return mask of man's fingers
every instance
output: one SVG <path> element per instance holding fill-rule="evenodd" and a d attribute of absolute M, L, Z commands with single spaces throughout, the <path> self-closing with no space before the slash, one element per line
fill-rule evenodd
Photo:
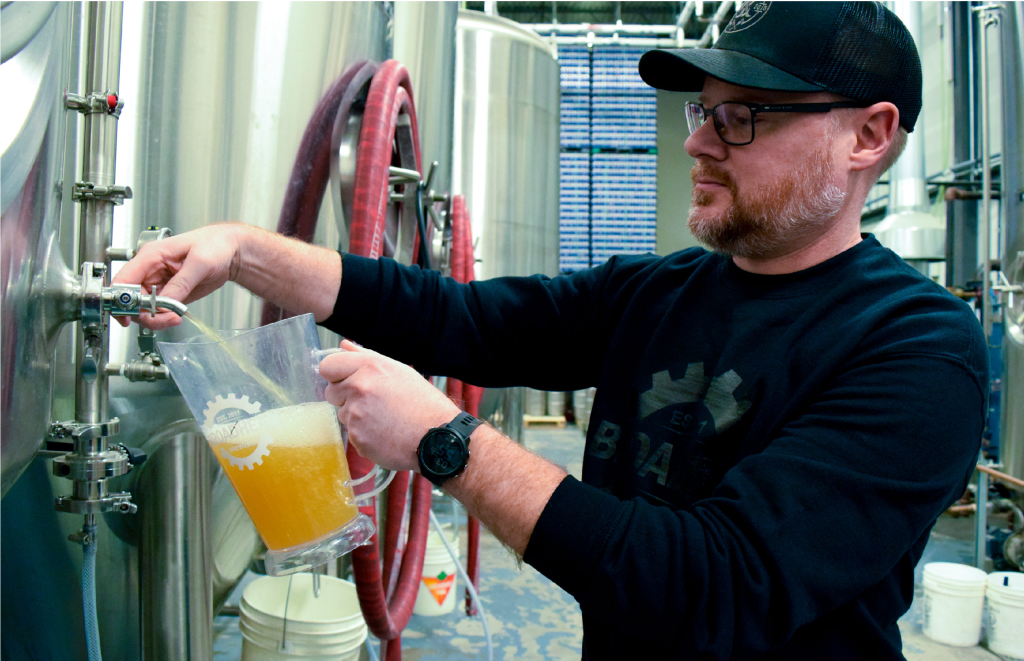
<path fill-rule="evenodd" d="M 124 284 L 122 283 L 134 284 L 141 283 L 149 273 L 159 267 L 162 262 L 157 261 L 156 263 L 150 260 L 145 260 L 136 257 L 123 265 L 112 279 L 112 284 Z"/>
<path fill-rule="evenodd" d="M 343 339 L 340 344 L 341 348 L 347 351 L 357 352 L 364 350 L 361 346 L 352 341 L 348 339 Z"/>
<path fill-rule="evenodd" d="M 193 296 L 195 289 L 205 281 L 209 275 L 208 270 L 194 262 L 186 261 L 178 272 L 168 280 L 166 284 L 158 291 L 159 295 L 168 297 L 187 304 L 202 296 Z"/>
<path fill-rule="evenodd" d="M 367 363 L 368 356 L 362 352 L 351 350 L 327 356 L 320 364 L 320 376 L 331 383 L 337 383 L 349 378 Z"/>

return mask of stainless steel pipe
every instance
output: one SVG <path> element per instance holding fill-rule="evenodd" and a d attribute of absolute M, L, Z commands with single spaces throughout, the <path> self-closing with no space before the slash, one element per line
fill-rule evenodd
<path fill-rule="evenodd" d="M 982 137 L 982 173 L 983 177 L 982 194 L 983 235 L 982 240 L 982 287 L 982 311 L 985 337 L 990 338 L 992 331 L 992 313 L 990 268 L 991 256 L 991 188 L 992 184 L 991 171 L 991 130 L 989 85 L 988 28 L 999 21 L 997 12 L 1003 8 L 998 4 L 988 4 L 975 8 L 981 20 L 979 45 L 982 61 L 981 92 L 982 115 L 981 119 Z"/>
<path fill-rule="evenodd" d="M 88 62 L 85 96 L 115 94 L 119 83 L 122 4 L 118 2 L 94 2 L 87 5 Z M 104 366 L 107 354 L 108 328 L 105 319 L 99 326 L 80 333 L 77 342 L 78 365 L 89 354 L 97 361 L 98 370 L 95 377 L 87 380 L 80 371 L 77 376 L 75 417 L 78 422 L 94 423 L 105 422 L 108 416 L 107 378 Z M 105 186 L 114 186 L 117 127 L 118 116 L 102 111 L 86 111 L 84 125 L 83 168 L 82 177 L 84 182 Z M 113 219 L 114 201 L 94 198 L 81 200 L 79 258 L 79 265 L 88 262 L 105 264 Z M 102 439 L 95 451 L 104 450 Z"/>

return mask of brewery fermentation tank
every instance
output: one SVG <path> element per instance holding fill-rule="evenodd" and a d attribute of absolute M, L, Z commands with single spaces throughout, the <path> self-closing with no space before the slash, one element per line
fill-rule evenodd
<path fill-rule="evenodd" d="M 420 137 L 423 168 L 436 161 L 438 165 L 432 185 L 433 190 L 447 193 L 451 187 L 454 109 L 455 39 L 458 3 L 403 0 L 394 4 L 394 38 L 393 57 L 407 67 L 412 85 Z"/>
<path fill-rule="evenodd" d="M 1003 195 L 1001 206 L 1003 214 L 1003 236 L 1002 273 L 1010 286 L 1018 290 L 1011 295 L 1003 294 L 1003 370 L 1001 375 L 993 374 L 993 378 L 1001 377 L 1000 461 L 1007 473 L 1019 479 L 1024 479 L 1024 199 L 1020 196 L 1024 188 L 1024 60 L 1024 4 L 1008 3 L 1004 8 L 1000 25 L 1004 55 L 1001 68 L 1002 78 L 1003 143 L 1002 190 L 1013 192 Z"/>
<path fill-rule="evenodd" d="M 141 232 L 152 226 L 168 228 L 175 234 L 219 221 L 237 220 L 274 230 L 303 130 L 322 94 L 348 65 L 360 60 L 384 61 L 390 54 L 391 3 L 187 3 L 124 3 L 118 95 L 124 106 L 117 128 L 116 181 L 131 186 L 135 196 L 115 210 L 110 244 L 117 248 L 135 248 Z M 64 111 L 62 91 L 82 91 L 80 53 L 86 4 L 37 3 L 48 12 L 24 47 L 8 58 L 9 13 L 22 3 L 4 5 L 3 97 L 27 100 L 19 106 L 8 103 L 3 115 L 3 253 L 4 295 L 3 426 L 2 601 L 4 659 L 85 659 L 80 571 L 83 548 L 67 540 L 81 525 L 81 517 L 55 513 L 53 497 L 69 493 L 69 481 L 51 476 L 50 461 L 36 456 L 49 422 L 74 418 L 74 329 L 69 323 L 58 337 L 38 284 L 75 268 L 76 217 L 68 188 L 81 171 L 76 162 L 77 113 Z M 212 617 L 258 551 L 258 537 L 171 381 L 133 382 L 110 376 L 109 413 L 120 418 L 120 434 L 111 441 L 145 449 L 149 461 L 124 477 L 108 479 L 112 490 L 131 491 L 138 514 L 98 516 L 97 603 L 102 652 L 111 659 L 212 659 Z M 190 306 L 190 312 L 214 328 L 244 328 L 259 325 L 261 301 L 233 284 Z M 139 329 L 113 327 L 110 340 L 110 363 L 137 358 Z M 316 243 L 336 247 L 342 240 L 331 204 L 323 204 Z M 185 325 L 160 334 L 161 339 L 180 340 L 194 332 Z M 7 88 L 13 80 L 28 81 L 25 88 Z M 6 75 L 16 63 L 21 76 Z"/>
<path fill-rule="evenodd" d="M 556 49 L 529 29 L 503 18 L 473 11 L 460 11 L 456 32 L 455 127 L 452 193 L 464 194 L 471 219 L 474 241 L 478 241 L 476 278 L 481 279 L 500 276 L 557 275 L 558 263 L 558 168 L 560 83 Z"/>
<path fill-rule="evenodd" d="M 508 19 L 473 11 L 459 11 L 456 36 L 455 121 L 452 192 L 465 195 L 476 249 L 476 278 L 557 274 L 559 241 L 558 175 L 560 86 L 557 50 L 534 32 Z M 521 439 L 524 396 L 522 387 L 502 390 L 487 389 L 479 411 L 512 438 Z"/>

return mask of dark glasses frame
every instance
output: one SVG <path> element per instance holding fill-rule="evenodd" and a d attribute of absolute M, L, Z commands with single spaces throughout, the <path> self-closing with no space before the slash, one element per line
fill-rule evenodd
<path fill-rule="evenodd" d="M 810 113 L 825 113 L 837 108 L 861 108 L 868 107 L 871 103 L 857 102 L 832 102 L 810 103 L 776 104 L 763 104 L 734 101 L 727 101 L 708 109 L 699 103 L 689 102 L 685 104 L 685 110 L 687 125 L 691 135 L 697 131 L 711 116 L 717 133 L 726 144 L 737 146 L 742 146 L 752 143 L 755 137 L 755 120 L 758 113 L 780 113 L 787 112 Z M 730 142 L 723 134 L 724 129 L 719 120 L 717 112 L 718 108 L 727 105 L 738 105 L 748 108 L 750 112 L 750 139 L 745 142 Z"/>

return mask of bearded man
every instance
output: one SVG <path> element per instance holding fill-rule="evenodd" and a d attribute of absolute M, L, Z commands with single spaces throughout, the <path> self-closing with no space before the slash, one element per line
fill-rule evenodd
<path fill-rule="evenodd" d="M 692 249 L 666 256 L 615 257 L 602 266 L 563 277 L 502 278 L 464 285 L 417 268 L 334 253 L 240 225 L 222 225 L 146 245 L 117 279 L 162 286 L 162 294 L 189 301 L 231 279 L 289 310 L 313 312 L 321 324 L 365 345 L 325 359 L 320 373 L 333 382 L 327 392 L 358 451 L 383 467 L 419 470 L 467 506 L 498 538 L 578 600 L 583 611 L 585 659 L 903 659 L 897 621 L 912 602 L 915 570 L 935 519 L 965 491 L 979 449 L 988 392 L 985 341 L 970 309 L 859 230 L 860 212 L 869 190 L 897 156 L 921 109 L 921 66 L 911 37 L 896 17 L 878 3 L 745 3 L 712 50 L 649 51 L 640 62 L 640 74 L 653 87 L 702 93 L 687 109 L 687 150 L 696 160 L 690 228 L 712 251 Z M 581 482 L 488 427 L 460 416 L 455 405 L 404 364 L 486 386 L 524 385 L 555 392 L 597 386 Z M 166 312 L 146 323 L 159 329 L 175 322 Z"/>

